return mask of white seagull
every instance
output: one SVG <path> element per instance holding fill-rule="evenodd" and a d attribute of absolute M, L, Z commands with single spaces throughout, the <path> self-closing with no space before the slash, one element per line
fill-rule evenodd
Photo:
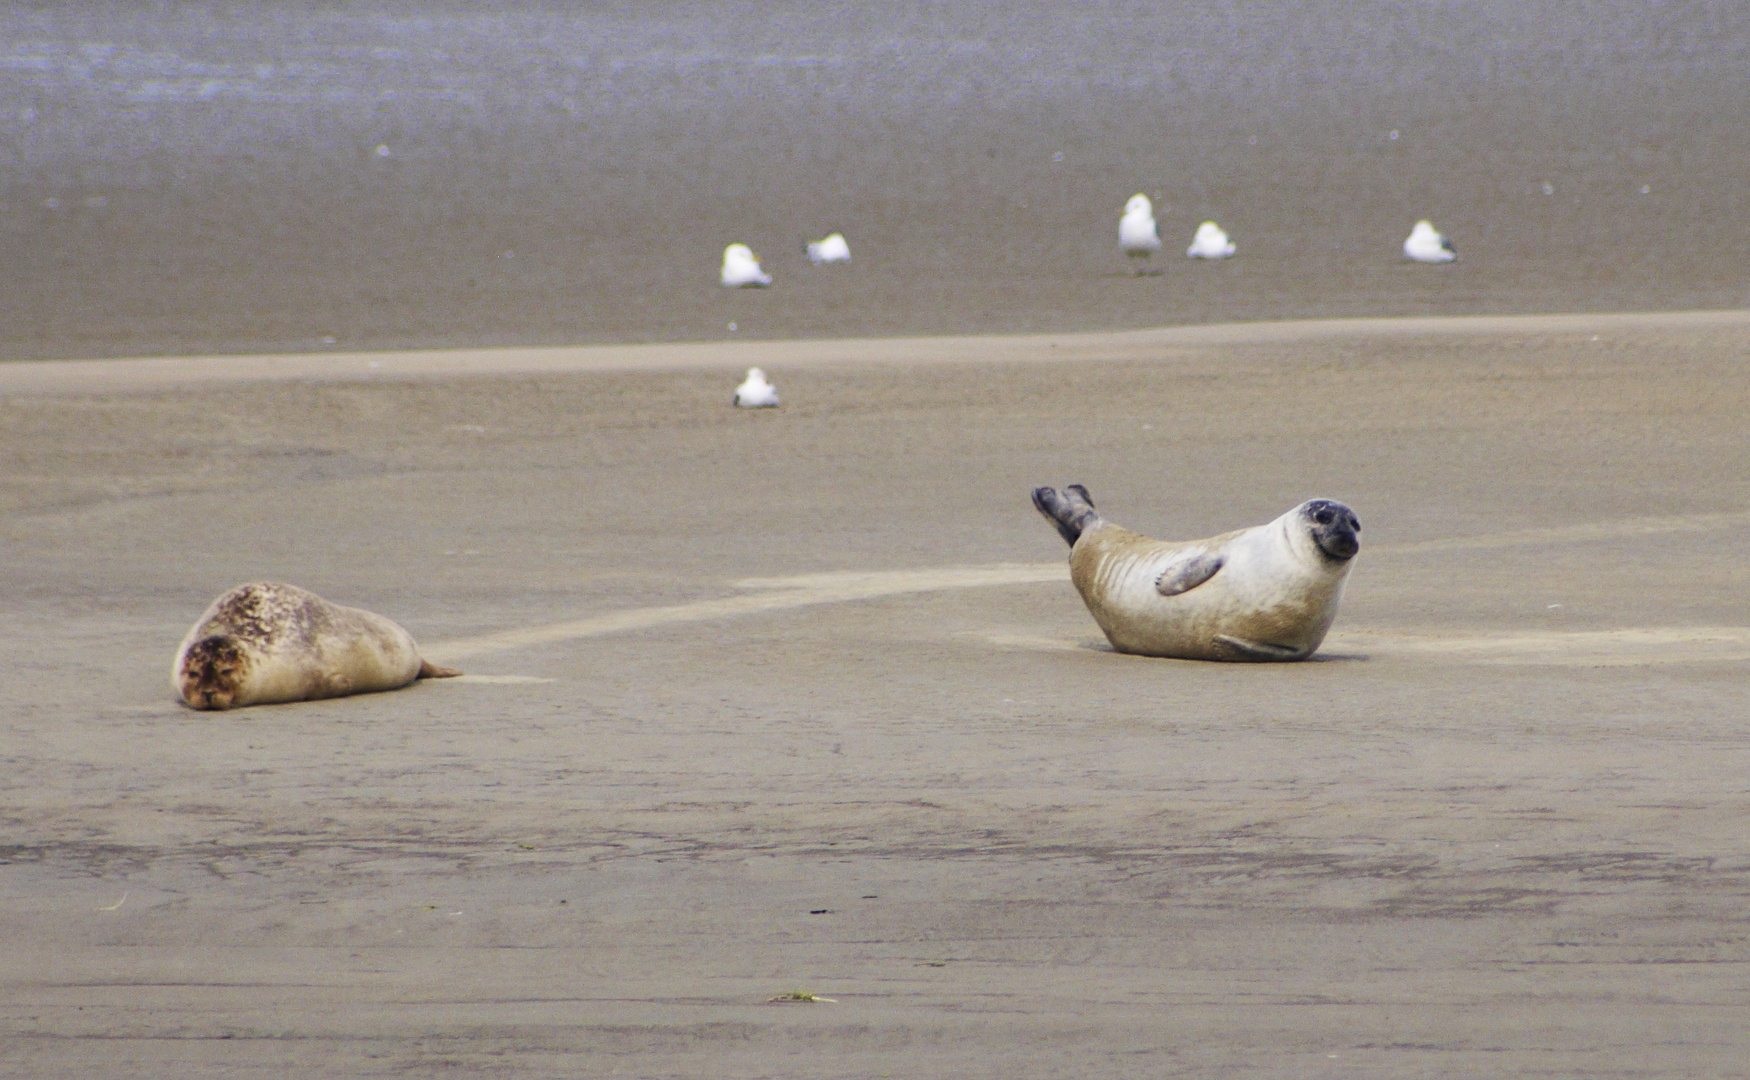
<path fill-rule="evenodd" d="M 721 273 L 721 284 L 726 287 L 761 287 L 771 285 L 772 277 L 763 272 L 755 255 L 747 245 L 736 243 L 728 246 L 724 252 Z"/>
<path fill-rule="evenodd" d="M 774 386 L 770 383 L 762 369 L 755 367 L 748 370 L 745 380 L 736 390 L 733 402 L 737 406 L 747 408 L 774 407 L 779 406 L 779 398 Z"/>
<path fill-rule="evenodd" d="M 1151 254 L 1160 250 L 1162 246 L 1152 210 L 1152 204 L 1146 195 L 1139 193 L 1129 199 L 1119 225 L 1119 242 L 1121 250 L 1131 259 L 1141 259 L 1145 268 Z"/>
<path fill-rule="evenodd" d="M 1411 260 L 1424 263 L 1442 263 L 1454 261 L 1457 257 L 1455 247 L 1426 220 L 1419 220 L 1415 225 L 1403 247 L 1405 257 Z"/>
<path fill-rule="evenodd" d="M 1199 225 L 1187 253 L 1189 258 L 1220 259 L 1232 256 L 1236 250 L 1227 233 L 1214 221 L 1205 221 Z"/>
<path fill-rule="evenodd" d="M 851 257 L 848 244 L 842 233 L 834 232 L 821 240 L 805 242 L 805 249 L 808 257 L 813 264 L 818 265 L 837 263 L 848 263 Z"/>

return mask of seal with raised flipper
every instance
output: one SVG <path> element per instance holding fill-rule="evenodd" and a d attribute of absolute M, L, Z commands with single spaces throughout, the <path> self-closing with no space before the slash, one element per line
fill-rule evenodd
<path fill-rule="evenodd" d="M 217 598 L 187 634 L 176 653 L 171 680 L 181 699 L 193 709 L 221 710 L 251 705 L 321 699 L 400 688 L 422 678 L 452 677 L 462 672 L 422 661 L 411 634 L 388 618 L 360 609 L 335 604 L 296 586 L 279 583 L 253 583 L 240 586 Z"/>
<path fill-rule="evenodd" d="M 1186 543 L 1155 540 L 1104 521 L 1095 508 L 1085 487 L 1072 485 L 1061 491 L 1047 486 L 1033 490 L 1033 503 L 1070 545 L 1071 577 L 1093 617 L 1117 651 L 1151 656 L 1230 661 L 1288 661 L 1305 659 L 1317 649 L 1334 621 L 1345 581 L 1359 548 L 1360 521 L 1347 505 L 1323 498 L 1307 501 L 1267 524 Z"/>

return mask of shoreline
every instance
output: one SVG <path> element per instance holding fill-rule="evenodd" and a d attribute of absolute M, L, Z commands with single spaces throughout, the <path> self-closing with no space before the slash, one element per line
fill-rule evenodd
<path fill-rule="evenodd" d="M 741 368 L 746 366 L 807 367 L 849 364 L 1123 361 L 1151 358 L 1163 350 L 1251 344 L 1284 344 L 1350 338 L 1481 336 L 1750 327 L 1750 309 L 1509 315 L 1377 317 L 1194 324 L 1125 331 L 837 339 L 790 339 L 548 347 L 467 348 L 395 351 L 38 360 L 0 362 L 0 394 L 30 395 L 138 391 L 206 383 L 229 384 L 293 380 L 364 381 L 379 379 Z"/>

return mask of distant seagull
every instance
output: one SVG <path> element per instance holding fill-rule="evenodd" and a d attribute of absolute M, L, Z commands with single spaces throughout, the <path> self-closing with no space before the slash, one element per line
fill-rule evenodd
<path fill-rule="evenodd" d="M 764 372 L 759 367 L 749 368 L 744 382 L 737 388 L 733 401 L 735 405 L 746 408 L 775 407 L 779 405 L 779 398 L 774 386 L 768 381 Z"/>
<path fill-rule="evenodd" d="M 1119 241 L 1121 249 L 1131 259 L 1141 259 L 1145 268 L 1150 256 L 1162 247 L 1152 209 L 1152 204 L 1146 195 L 1139 193 L 1129 199 L 1119 225 Z M 1145 272 L 1139 268 L 1138 273 Z"/>
<path fill-rule="evenodd" d="M 851 260 L 848 244 L 842 233 L 835 232 L 819 241 L 809 241 L 805 243 L 805 249 L 808 257 L 813 264 L 818 265 L 837 263 L 847 263 Z"/>
<path fill-rule="evenodd" d="M 772 277 L 763 272 L 755 255 L 746 244 L 730 244 L 724 252 L 721 274 L 721 284 L 726 287 L 761 287 L 771 285 Z"/>
<path fill-rule="evenodd" d="M 1425 219 L 1416 223 L 1403 248 L 1406 259 L 1424 263 L 1442 263 L 1454 261 L 1457 257 L 1455 247 Z"/>
<path fill-rule="evenodd" d="M 1191 258 L 1222 259 L 1232 256 L 1236 250 L 1227 233 L 1214 221 L 1205 221 L 1199 225 L 1186 255 Z"/>

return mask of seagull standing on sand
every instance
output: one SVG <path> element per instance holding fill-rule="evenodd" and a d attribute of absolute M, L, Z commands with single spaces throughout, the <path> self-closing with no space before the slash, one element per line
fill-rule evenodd
<path fill-rule="evenodd" d="M 762 287 L 771 285 L 772 277 L 763 272 L 757 258 L 746 244 L 730 244 L 724 251 L 721 273 L 721 284 L 726 287 Z"/>
<path fill-rule="evenodd" d="M 1146 268 L 1149 257 L 1162 247 L 1152 209 L 1152 204 L 1146 195 L 1139 193 L 1129 199 L 1119 225 L 1119 241 L 1121 249 L 1130 258 L 1143 260 L 1142 266 Z M 1138 269 L 1137 273 L 1144 273 L 1144 269 Z"/>
<path fill-rule="evenodd" d="M 838 263 L 847 263 L 851 260 L 848 244 L 842 233 L 834 232 L 821 240 L 805 242 L 805 250 L 810 261 L 815 265 Z"/>
<path fill-rule="evenodd" d="M 774 407 L 779 406 L 779 398 L 774 386 L 770 383 L 762 369 L 755 367 L 748 370 L 745 380 L 736 390 L 733 402 L 736 406 L 747 408 Z"/>
<path fill-rule="evenodd" d="M 1227 233 L 1214 221 L 1205 221 L 1199 225 L 1187 253 L 1189 258 L 1222 259 L 1232 256 L 1236 250 Z"/>
<path fill-rule="evenodd" d="M 1456 248 L 1426 220 L 1419 220 L 1414 226 L 1403 247 L 1405 257 L 1411 260 L 1424 263 L 1444 263 L 1456 260 Z"/>

